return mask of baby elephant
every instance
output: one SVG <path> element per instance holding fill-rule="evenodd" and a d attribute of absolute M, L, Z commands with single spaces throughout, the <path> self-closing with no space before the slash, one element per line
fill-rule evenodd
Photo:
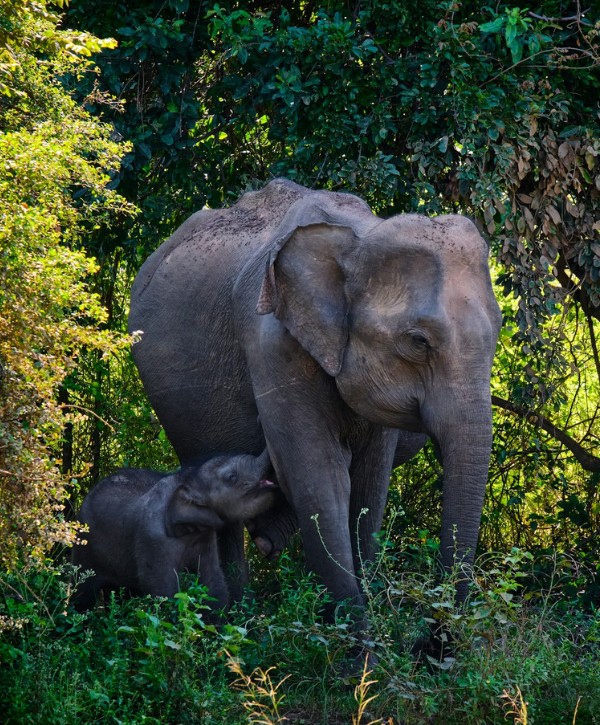
<path fill-rule="evenodd" d="M 74 604 L 81 612 L 93 606 L 100 591 L 124 588 L 132 595 L 146 594 L 172 596 L 179 590 L 178 571 L 196 572 L 219 608 L 228 604 L 228 592 L 219 558 L 216 532 L 226 524 L 251 518 L 265 511 L 274 503 L 278 487 L 266 477 L 271 469 L 267 450 L 260 455 L 216 456 L 198 466 L 184 468 L 170 475 L 146 469 L 123 469 L 100 481 L 85 497 L 78 519 L 88 525 L 87 544 L 74 546 L 72 560 L 84 570 L 91 569 L 96 573 L 81 583 L 75 593 Z"/>

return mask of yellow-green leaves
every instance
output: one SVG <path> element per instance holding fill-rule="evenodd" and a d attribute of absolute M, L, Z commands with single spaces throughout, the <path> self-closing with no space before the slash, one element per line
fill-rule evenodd
<path fill-rule="evenodd" d="M 96 262 L 81 251 L 80 243 L 86 227 L 117 214 L 130 213 L 130 206 L 105 187 L 126 149 L 110 140 L 110 129 L 96 121 L 74 103 L 54 76 L 61 67 L 67 72 L 74 61 L 64 55 L 73 36 L 56 28 L 57 19 L 36 6 L 25 3 L 9 3 L 11 10 L 20 9 L 24 14 L 12 16 L 12 36 L 4 35 L 0 57 L 9 57 L 13 66 L 0 68 L 5 82 L 11 84 L 0 107 L 0 564 L 11 566 L 20 553 L 40 558 L 56 542 L 68 542 L 74 534 L 62 515 L 66 481 L 61 477 L 59 454 L 63 427 L 71 414 L 60 406 L 58 392 L 65 375 L 76 364 L 80 350 L 97 348 L 108 355 L 124 343 L 113 334 L 99 329 L 107 317 L 98 297 L 89 291 L 87 281 L 97 270 Z M 55 37 L 61 41 L 46 47 L 43 64 L 36 58 L 42 31 L 45 38 Z"/>

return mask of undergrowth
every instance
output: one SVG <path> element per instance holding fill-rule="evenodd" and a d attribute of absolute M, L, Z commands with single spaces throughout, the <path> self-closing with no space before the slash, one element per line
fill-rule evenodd
<path fill-rule="evenodd" d="M 329 598 L 297 560 L 284 555 L 274 568 L 255 562 L 255 591 L 219 624 L 212 623 L 206 591 L 195 582 L 173 599 L 113 599 L 84 616 L 71 609 L 68 566 L 25 571 L 2 576 L 0 606 L 0 720 L 4 723 L 61 723 L 217 723 L 399 725 L 430 723 L 600 723 L 600 615 L 565 599 L 555 577 L 549 588 L 532 588 L 530 574 L 535 564 L 532 555 L 520 551 L 480 559 L 470 599 L 461 610 L 453 605 L 453 588 L 459 572 L 439 582 L 429 541 L 422 544 L 411 557 L 396 557 L 384 550 L 381 561 L 367 573 L 369 631 L 355 633 L 350 615 L 340 606 L 332 622 L 321 617 Z M 444 646 L 412 652 L 433 631 Z"/>

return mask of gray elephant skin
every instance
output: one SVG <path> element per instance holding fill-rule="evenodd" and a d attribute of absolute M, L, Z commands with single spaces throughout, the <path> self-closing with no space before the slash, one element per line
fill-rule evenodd
<path fill-rule="evenodd" d="M 84 580 L 75 590 L 74 604 L 80 611 L 93 607 L 100 591 L 123 589 L 133 595 L 173 596 L 179 589 L 178 573 L 184 571 L 196 573 L 219 608 L 229 604 L 229 595 L 218 553 L 217 531 L 227 524 L 256 516 L 274 503 L 278 487 L 265 477 L 271 468 L 266 449 L 260 457 L 245 455 L 213 457 L 198 466 L 187 467 L 171 474 L 144 469 L 123 469 L 99 482 L 84 499 L 79 516 L 80 521 L 88 525 L 87 543 L 73 546 L 72 561 L 83 570 L 94 570 L 94 575 Z"/>
<path fill-rule="evenodd" d="M 490 280 L 487 245 L 471 221 L 455 214 L 433 218 L 410 214 L 379 219 L 362 199 L 349 194 L 310 190 L 280 178 L 257 191 L 244 194 L 230 209 L 197 211 L 143 263 L 132 288 L 129 330 L 142 333 L 132 349 L 146 392 L 182 463 L 207 451 L 241 446 L 249 452 L 259 451 L 266 442 L 279 484 L 297 516 L 307 561 L 336 599 L 364 603 L 358 573 L 375 554 L 374 532 L 380 530 L 392 466 L 408 459 L 432 437 L 444 467 L 441 557 L 446 568 L 460 561 L 468 572 L 476 548 L 490 456 L 492 429 L 490 374 L 501 318 Z M 249 529 L 266 556 L 280 548 L 290 525 L 277 509 Z M 238 525 L 220 531 L 221 556 L 237 570 L 235 581 L 244 581 L 243 529 Z M 466 596 L 465 581 L 458 587 L 458 598 Z"/>

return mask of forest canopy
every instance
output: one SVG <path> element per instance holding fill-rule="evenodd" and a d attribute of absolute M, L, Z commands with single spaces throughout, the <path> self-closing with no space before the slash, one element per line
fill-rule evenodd
<path fill-rule="evenodd" d="M 122 3 L 75 0 L 53 3 L 3 0 L 0 45 L 1 268 L 0 378 L 0 549 L 5 564 L 16 561 L 19 552 L 43 552 L 71 535 L 62 524 L 66 499 L 75 502 L 98 476 L 126 463 L 170 467 L 174 456 L 143 394 L 124 341 L 129 286 L 143 259 L 195 209 L 231 204 L 240 193 L 281 175 L 308 186 L 358 193 L 380 214 L 461 212 L 474 217 L 490 241 L 495 287 L 505 318 L 494 371 L 495 440 L 481 544 L 484 549 L 519 547 L 555 548 L 574 557 L 585 570 L 580 588 L 590 598 L 598 597 L 599 458 L 600 188 L 600 16 L 576 2 L 544 0 L 532 10 L 527 2 L 423 1 L 417 14 L 407 0 L 272 2 L 228 3 L 144 0 Z M 437 509 L 424 502 L 440 497 L 438 465 L 430 450 L 398 476 L 392 495 L 404 513 L 398 523 L 405 537 L 436 528 Z"/>

